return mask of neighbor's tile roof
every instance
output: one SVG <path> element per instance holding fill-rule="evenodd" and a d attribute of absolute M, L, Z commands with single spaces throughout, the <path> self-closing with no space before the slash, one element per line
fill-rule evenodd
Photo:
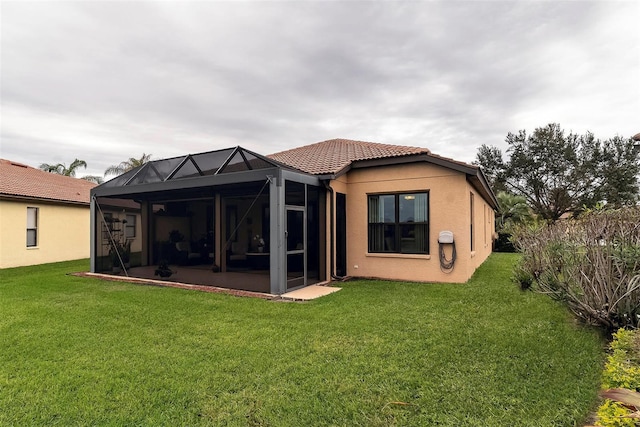
<path fill-rule="evenodd" d="M 338 173 L 355 161 L 389 158 L 420 154 L 431 154 L 428 149 L 419 147 L 401 146 L 343 139 L 333 139 L 273 154 L 267 157 L 308 173 L 318 175 Z"/>
<path fill-rule="evenodd" d="M 50 173 L 22 164 L 8 160 L 0 159 L 0 196 L 4 195 L 21 197 L 34 199 L 89 204 L 90 200 L 90 191 L 96 184 L 80 179 Z"/>

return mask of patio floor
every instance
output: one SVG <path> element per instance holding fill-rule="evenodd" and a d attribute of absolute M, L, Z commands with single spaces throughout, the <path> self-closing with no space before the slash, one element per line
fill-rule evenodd
<path fill-rule="evenodd" d="M 77 275 L 98 277 L 109 280 L 127 281 L 160 286 L 168 286 L 217 292 L 231 291 L 228 293 L 240 294 L 247 296 L 255 296 L 263 298 L 280 298 L 301 301 L 314 299 L 331 293 L 341 289 L 337 288 L 317 285 L 317 280 L 309 279 L 308 286 L 287 292 L 279 297 L 270 293 L 270 278 L 268 270 L 246 270 L 214 273 L 209 264 L 199 266 L 169 266 L 174 273 L 170 278 L 161 278 L 155 275 L 156 266 L 133 267 L 128 270 L 128 277 L 124 273 L 116 274 L 82 273 Z"/>
<path fill-rule="evenodd" d="M 173 266 L 169 267 L 175 272 L 170 278 L 161 278 L 154 275 L 156 267 L 154 266 L 135 267 L 128 270 L 129 276 L 138 278 L 199 285 L 210 286 L 265 293 L 270 294 L 270 278 L 268 270 L 251 270 L 235 272 L 220 272 L 216 273 L 212 272 L 210 264 L 200 266 Z"/>

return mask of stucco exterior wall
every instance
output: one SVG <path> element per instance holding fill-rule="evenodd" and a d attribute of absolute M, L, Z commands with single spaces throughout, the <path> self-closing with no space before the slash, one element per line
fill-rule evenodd
<path fill-rule="evenodd" d="M 331 183 L 334 191 L 347 194 L 347 276 L 386 278 L 397 280 L 462 283 L 468 280 L 476 269 L 491 253 L 493 230 L 493 211 L 469 183 L 464 173 L 423 162 L 400 165 L 355 169 Z M 368 253 L 368 194 L 383 193 L 418 192 L 429 191 L 429 254 L 410 254 Z M 457 259 L 452 271 L 448 273 L 441 271 L 438 247 L 438 233 L 444 230 L 453 231 L 457 254 Z M 474 251 L 471 250 L 471 212 L 470 193 L 474 193 Z"/>
<path fill-rule="evenodd" d="M 89 206 L 80 206 L 22 201 L 0 200 L 0 268 L 5 268 L 23 266 L 86 258 L 90 257 L 90 211 Z M 27 207 L 38 207 L 37 247 L 26 247 Z"/>

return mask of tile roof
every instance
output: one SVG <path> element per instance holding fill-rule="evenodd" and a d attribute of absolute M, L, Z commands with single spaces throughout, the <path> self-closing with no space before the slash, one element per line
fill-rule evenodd
<path fill-rule="evenodd" d="M 343 139 L 333 139 L 272 154 L 267 157 L 293 167 L 307 173 L 318 175 L 338 173 L 356 161 L 389 158 L 420 154 L 430 154 L 430 150 L 419 147 L 401 146 Z"/>
<path fill-rule="evenodd" d="M 85 180 L 46 172 L 29 166 L 8 160 L 0 159 L 0 196 L 13 196 L 32 199 L 58 201 L 70 203 L 89 204 L 90 200 L 90 190 L 97 185 Z"/>

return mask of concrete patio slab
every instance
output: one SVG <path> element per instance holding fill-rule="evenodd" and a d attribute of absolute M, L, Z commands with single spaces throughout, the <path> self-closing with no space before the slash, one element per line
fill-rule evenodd
<path fill-rule="evenodd" d="M 263 288 L 268 288 L 268 282 L 269 276 L 263 272 L 243 272 L 212 273 L 206 269 L 180 267 L 180 273 L 173 276 L 169 279 L 161 280 L 154 279 L 153 272 L 156 267 L 137 267 L 128 271 L 135 274 L 128 276 L 88 272 L 70 273 L 74 275 L 84 277 L 91 277 L 105 280 L 116 281 L 156 286 L 161 286 L 202 291 L 212 293 L 223 293 L 236 296 L 242 296 L 273 300 L 303 301 L 312 300 L 332 293 L 342 289 L 337 287 L 325 286 L 329 281 L 311 285 L 278 296 L 267 292 L 259 292 Z"/>
<path fill-rule="evenodd" d="M 281 298 L 286 299 L 308 301 L 306 300 L 311 300 L 342 290 L 338 287 L 333 287 L 317 285 L 309 285 L 309 286 L 289 292 L 281 295 Z"/>

